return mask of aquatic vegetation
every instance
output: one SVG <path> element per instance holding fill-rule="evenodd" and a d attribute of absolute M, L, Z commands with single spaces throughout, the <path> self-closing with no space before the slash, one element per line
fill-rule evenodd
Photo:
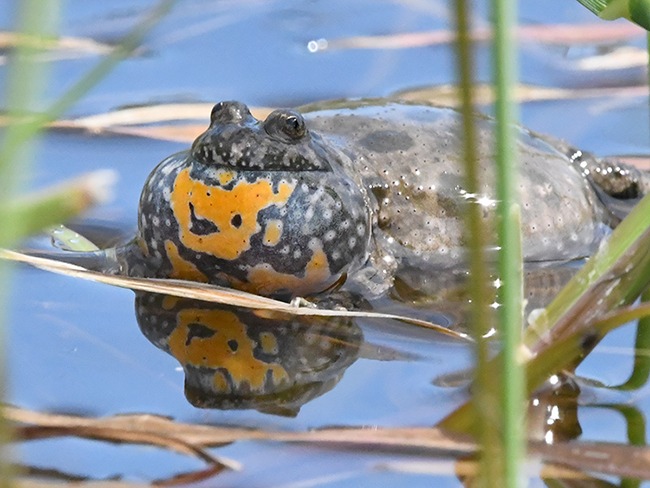
<path fill-rule="evenodd" d="M 620 18 L 626 18 L 646 29 L 650 29 L 650 3 L 646 0 L 577 0 L 584 6 L 604 20 L 612 20 Z"/>

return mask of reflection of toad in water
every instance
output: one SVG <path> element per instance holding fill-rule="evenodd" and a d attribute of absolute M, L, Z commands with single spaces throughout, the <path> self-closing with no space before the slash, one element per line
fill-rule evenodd
<path fill-rule="evenodd" d="M 296 415 L 303 404 L 331 389 L 341 378 L 345 369 L 356 360 L 362 339 L 362 331 L 349 319 L 325 319 L 256 312 L 210 303 L 155 294 L 138 293 L 135 304 L 137 319 L 142 332 L 153 344 L 175 357 L 185 370 L 185 396 L 195 407 L 225 409 L 255 409 L 263 412 L 289 416 Z"/>

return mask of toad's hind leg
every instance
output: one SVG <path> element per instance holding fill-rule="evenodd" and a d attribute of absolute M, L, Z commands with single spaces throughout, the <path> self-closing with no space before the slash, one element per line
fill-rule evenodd
<path fill-rule="evenodd" d="M 572 163 L 578 167 L 581 172 L 590 182 L 600 200 L 610 213 L 611 217 L 610 225 L 615 225 L 623 219 L 650 189 L 650 173 L 612 158 L 598 158 L 591 154 L 580 150 L 561 142 L 557 147 L 565 153 Z"/>

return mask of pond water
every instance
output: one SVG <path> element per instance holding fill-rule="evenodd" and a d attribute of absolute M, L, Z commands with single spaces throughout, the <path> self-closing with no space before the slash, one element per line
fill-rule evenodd
<path fill-rule="evenodd" d="M 235 409 L 195 408 L 186 397 L 184 373 L 177 360 L 159 348 L 170 348 L 170 336 L 154 332 L 147 339 L 138 324 L 133 292 L 50 274 L 27 267 L 17 267 L 12 293 L 8 347 L 9 403 L 30 410 L 101 416 L 131 413 L 155 413 L 185 422 L 299 431 L 329 426 L 428 426 L 436 423 L 467 397 L 463 387 L 441 386 L 440 378 L 471 366 L 471 349 L 425 331 L 365 320 L 340 326 L 343 338 L 318 337 L 337 345 L 327 382 L 302 393 L 307 403 L 286 408 Z M 147 37 L 142 48 L 72 107 L 66 118 L 105 113 L 119 108 L 167 103 L 210 103 L 233 98 L 258 107 L 294 106 L 322 99 L 387 96 L 395 92 L 454 81 L 454 52 L 449 43 L 397 49 L 365 49 L 343 48 L 310 53 L 309 41 L 451 29 L 447 2 L 431 0 L 292 0 L 178 0 L 174 9 Z M 645 70 L 637 65 L 588 70 L 584 61 L 624 45 L 639 48 L 645 43 L 642 34 L 621 42 L 582 45 L 529 42 L 522 45 L 521 79 L 528 84 L 577 90 L 569 99 L 525 102 L 520 109 L 523 125 L 570 141 L 578 147 L 602 154 L 648 154 L 648 102 L 640 93 L 621 88 L 619 96 L 578 96 L 596 87 L 627 87 L 644 82 Z M 93 209 L 86 221 L 129 232 L 136 226 L 137 202 L 143 181 L 156 163 L 187 144 L 147 138 L 52 129 L 41 140 L 30 184 L 38 187 L 95 169 L 112 167 L 120 176 L 113 201 Z M 432 485 L 430 476 L 392 472 L 379 468 L 386 461 L 420 459 L 409 454 L 395 455 L 240 441 L 213 451 L 243 464 L 243 471 L 227 471 L 204 482 L 207 486 L 357 486 Z M 21 444 L 18 450 L 20 464 L 65 475 L 102 479 L 114 476 L 142 483 L 204 468 L 203 463 L 195 458 L 148 447 L 111 445 L 95 441 L 62 438 Z M 146 1 L 86 2 L 75 0 L 65 3 L 61 34 L 111 44 L 147 14 L 155 3 Z M 635 327 L 631 325 L 611 333 L 578 370 L 578 374 L 612 386 L 624 382 L 631 370 Z M 578 415 L 582 439 L 627 442 L 625 421 L 618 411 L 598 406 L 613 401 L 608 391 L 591 388 L 582 393 Z M 562 24 L 575 26 L 597 22 L 578 2 L 547 0 L 543 2 L 522 2 L 520 18 L 525 25 Z M 54 60 L 46 98 L 51 101 L 98 61 L 99 54 L 79 53 Z M 615 402 L 637 408 L 643 418 L 650 409 L 647 385 L 636 391 L 615 395 Z M 479 46 L 477 76 L 481 82 L 491 79 L 487 47 Z M 0 28 L 9 29 L 17 0 L 0 3 Z M 322 360 L 289 328 L 285 338 L 312 360 Z M 485 2 L 477 2 L 476 23 L 485 26 L 488 13 Z M 436 477 L 439 487 L 460 484 L 453 474 Z M 0 64 L 0 86 L 6 74 L 6 63 Z M 196 391 L 187 394 L 198 404 Z"/>

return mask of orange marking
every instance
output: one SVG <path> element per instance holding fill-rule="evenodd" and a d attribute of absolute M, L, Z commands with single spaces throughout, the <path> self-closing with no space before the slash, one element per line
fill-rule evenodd
<path fill-rule="evenodd" d="M 161 308 L 164 310 L 171 310 L 175 307 L 177 306 L 181 299 L 178 297 L 170 295 L 164 295 L 162 298 L 161 304 Z"/>
<path fill-rule="evenodd" d="M 179 226 L 179 237 L 181 242 L 190 249 L 207 253 L 222 259 L 233 260 L 250 248 L 250 238 L 261 230 L 260 226 L 257 222 L 257 216 L 260 210 L 273 205 L 280 207 L 285 206 L 296 185 L 285 182 L 279 184 L 277 193 L 273 191 L 273 185 L 269 180 L 261 179 L 251 183 L 240 181 L 230 190 L 207 185 L 190 177 L 188 168 L 179 173 L 175 181 L 171 199 L 171 206 Z M 193 206 L 196 217 L 212 221 L 221 231 L 206 235 L 197 235 L 190 232 L 191 223 L 190 202 Z M 231 222 L 232 217 L 237 214 L 241 215 L 241 226 L 235 227 Z"/>
<path fill-rule="evenodd" d="M 269 220 L 266 225 L 263 241 L 262 241 L 264 245 L 272 247 L 278 244 L 280 240 L 282 234 L 283 224 L 281 220 Z"/>
<path fill-rule="evenodd" d="M 230 181 L 232 181 L 235 176 L 233 172 L 231 171 L 220 170 L 217 177 L 220 184 L 223 186 L 227 185 Z"/>
<path fill-rule="evenodd" d="M 144 257 L 149 257 L 150 253 L 149 254 L 149 249 L 148 247 L 142 238 L 139 237 L 136 239 L 136 243 L 142 253 Z"/>
<path fill-rule="evenodd" d="M 247 335 L 246 327 L 233 312 L 222 310 L 187 309 L 179 311 L 177 317 L 177 326 L 170 335 L 168 342 L 171 354 L 182 364 L 215 369 L 224 367 L 236 388 L 241 388 L 245 385 L 249 386 L 251 391 L 264 392 L 269 371 L 273 384 L 277 385 L 289 380 L 288 372 L 279 364 L 265 362 L 254 357 L 255 343 Z M 200 324 L 214 331 L 213 335 L 209 337 L 193 336 L 187 344 L 191 324 Z M 220 391 L 226 390 L 228 383 L 220 372 L 215 372 L 214 385 Z M 237 342 L 235 351 L 228 343 L 232 341 Z"/>
<path fill-rule="evenodd" d="M 213 386 L 216 392 L 228 392 L 229 388 L 229 384 L 227 379 L 225 375 L 222 371 L 217 371 L 213 377 Z"/>
<path fill-rule="evenodd" d="M 264 353 L 269 354 L 273 354 L 278 355 L 279 349 L 277 339 L 275 335 L 269 332 L 261 332 L 260 335 L 260 345 Z"/>
<path fill-rule="evenodd" d="M 249 270 L 247 277 L 249 283 L 245 283 L 232 279 L 233 287 L 262 295 L 271 295 L 282 290 L 290 290 L 294 296 L 317 293 L 328 288 L 339 278 L 331 274 L 327 257 L 320 246 L 314 250 L 312 259 L 307 263 L 303 277 L 279 272 L 267 265 L 257 265 Z"/>
<path fill-rule="evenodd" d="M 202 282 L 209 282 L 208 278 L 192 263 L 182 258 L 179 253 L 176 245 L 170 240 L 165 240 L 165 247 L 167 256 L 172 266 L 172 271 L 170 274 L 170 278 L 184 279 L 186 280 Z"/>

